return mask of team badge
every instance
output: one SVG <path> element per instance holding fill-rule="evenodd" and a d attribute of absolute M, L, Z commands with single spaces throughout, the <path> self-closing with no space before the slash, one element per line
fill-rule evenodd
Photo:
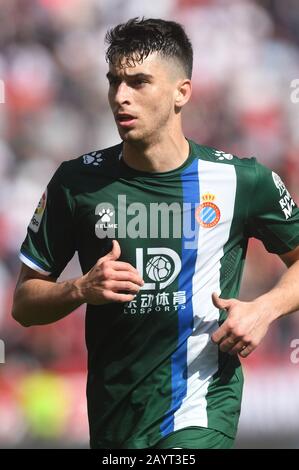
<path fill-rule="evenodd" d="M 200 225 L 204 228 L 211 228 L 218 224 L 219 220 L 220 220 L 221 214 L 220 210 L 217 205 L 213 201 L 215 200 L 215 196 L 209 193 L 205 193 L 202 197 L 203 202 L 196 208 L 195 215 L 196 219 Z"/>

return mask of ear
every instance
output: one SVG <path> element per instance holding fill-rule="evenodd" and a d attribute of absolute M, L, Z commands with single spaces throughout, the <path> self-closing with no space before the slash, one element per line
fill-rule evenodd
<path fill-rule="evenodd" d="M 192 87 L 191 80 L 189 79 L 183 79 L 178 82 L 175 92 L 175 106 L 178 108 L 182 108 L 189 100 L 191 96 L 192 91 Z"/>

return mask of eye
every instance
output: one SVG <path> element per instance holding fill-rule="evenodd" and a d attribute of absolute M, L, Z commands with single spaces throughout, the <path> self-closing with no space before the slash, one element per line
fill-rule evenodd
<path fill-rule="evenodd" d="M 145 79 L 139 78 L 132 80 L 132 86 L 136 87 L 140 87 L 149 82 Z"/>
<path fill-rule="evenodd" d="M 107 81 L 109 81 L 109 85 L 112 86 L 114 86 L 119 85 L 120 81 L 119 80 L 115 78 L 112 78 Z"/>

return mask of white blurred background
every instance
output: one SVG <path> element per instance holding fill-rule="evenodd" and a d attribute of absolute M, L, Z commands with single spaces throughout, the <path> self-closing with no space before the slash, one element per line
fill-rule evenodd
<path fill-rule="evenodd" d="M 46 184 L 61 161 L 77 157 L 81 154 L 117 143 L 119 138 L 108 108 L 104 38 L 107 28 L 136 16 L 158 17 L 175 20 L 183 24 L 194 46 L 193 100 L 185 111 L 185 135 L 199 142 L 242 156 L 254 156 L 281 175 L 294 198 L 299 204 L 299 103 L 291 85 L 292 81 L 299 78 L 299 5 L 297 0 L 214 0 L 4 0 L 0 0 L 0 149 L 0 337 L 5 343 L 6 362 L 0 365 L 0 447 L 88 447 L 85 389 L 86 355 L 84 340 L 84 308 L 54 325 L 24 329 L 10 318 L 12 295 L 20 264 L 17 255 L 29 221 Z M 299 313 L 276 322 L 261 345 L 245 362 L 245 391 L 239 431 L 236 447 L 299 448 L 299 354 L 295 355 L 290 343 L 299 345 Z M 277 256 L 267 254 L 259 242 L 252 240 L 250 246 L 242 289 L 242 298 L 249 300 L 271 288 L 285 269 Z M 79 274 L 78 262 L 74 260 L 63 275 L 67 278 Z"/>

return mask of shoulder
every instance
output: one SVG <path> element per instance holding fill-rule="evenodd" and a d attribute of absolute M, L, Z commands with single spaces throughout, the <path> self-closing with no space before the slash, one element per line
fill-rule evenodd
<path fill-rule="evenodd" d="M 255 157 L 241 157 L 210 146 L 200 145 L 193 142 L 192 143 L 195 151 L 199 159 L 200 159 L 214 163 L 217 165 L 222 164 L 232 165 L 234 166 L 248 168 L 253 170 L 253 172 L 256 172 L 257 161 Z"/>
<path fill-rule="evenodd" d="M 109 169 L 113 168 L 120 159 L 122 150 L 122 144 L 116 144 L 118 145 L 98 150 L 94 150 L 88 153 L 85 153 L 76 158 L 62 162 L 56 173 L 57 177 L 65 181 L 70 178 L 73 178 L 77 175 L 83 176 L 85 174 L 104 174 Z"/>

